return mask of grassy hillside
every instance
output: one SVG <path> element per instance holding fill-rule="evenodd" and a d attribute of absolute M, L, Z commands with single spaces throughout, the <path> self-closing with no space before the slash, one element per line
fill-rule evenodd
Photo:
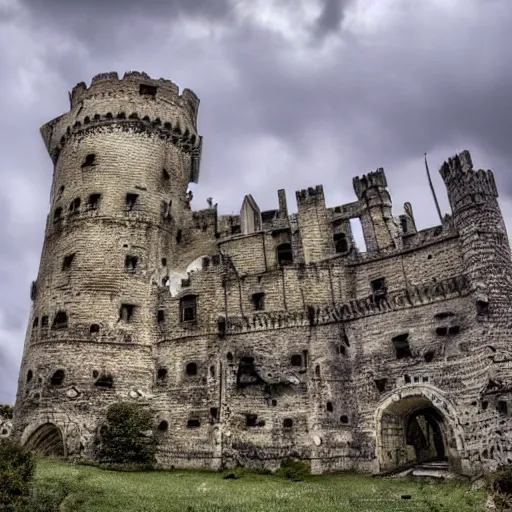
<path fill-rule="evenodd" d="M 37 468 L 36 478 L 40 494 L 41 510 L 49 510 L 43 507 L 43 502 L 56 498 L 65 500 L 60 510 L 102 512 L 118 511 L 129 512 L 173 512 L 224 512 L 347 511 L 363 511 L 396 512 L 400 511 L 451 512 L 477 512 L 483 509 L 486 496 L 484 491 L 470 491 L 469 485 L 454 483 L 437 483 L 424 480 L 376 479 L 369 476 L 349 474 L 308 477 L 302 482 L 289 481 L 276 476 L 256 475 L 244 475 L 241 479 L 225 480 L 221 474 L 193 471 L 126 473 L 106 471 L 91 467 L 75 466 L 58 461 L 39 460 Z M 411 499 L 403 499 L 401 495 L 410 495 Z"/>

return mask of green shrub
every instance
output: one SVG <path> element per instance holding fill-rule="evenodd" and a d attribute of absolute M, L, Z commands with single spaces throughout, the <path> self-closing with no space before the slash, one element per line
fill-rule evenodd
<path fill-rule="evenodd" d="M 11 405 L 0 405 L 0 417 L 2 417 L 8 419 L 12 419 L 13 417 L 13 409 Z"/>
<path fill-rule="evenodd" d="M 107 410 L 106 422 L 100 430 L 99 439 L 98 455 L 101 463 L 110 464 L 139 464 L 146 469 L 154 465 L 157 441 L 153 435 L 153 422 L 151 413 L 137 404 L 127 403 L 120 403 L 112 406 Z"/>
<path fill-rule="evenodd" d="M 280 469 L 276 473 L 276 475 L 281 477 L 295 481 L 301 481 L 305 479 L 310 473 L 310 466 L 308 463 L 298 460 L 293 460 L 289 459 L 282 461 Z"/>
<path fill-rule="evenodd" d="M 4 439 L 0 441 L 0 509 L 13 510 L 16 505 L 23 501 L 25 497 L 29 496 L 32 489 L 35 470 L 35 458 L 30 452 L 23 448 L 19 442 L 13 439 Z"/>

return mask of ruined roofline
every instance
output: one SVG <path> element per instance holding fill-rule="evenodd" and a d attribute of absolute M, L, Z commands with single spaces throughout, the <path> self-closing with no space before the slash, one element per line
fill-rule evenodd
<path fill-rule="evenodd" d="M 78 83 L 69 94 L 71 109 L 84 99 L 98 93 L 118 91 L 123 93 L 131 89 L 139 94 L 140 86 L 157 87 L 156 97 L 169 101 L 173 101 L 182 100 L 191 110 L 196 118 L 200 101 L 198 97 L 191 89 L 184 88 L 180 96 L 178 85 L 170 80 L 162 78 L 154 79 L 144 72 L 132 71 L 125 72 L 124 76 L 120 80 L 118 73 L 114 71 L 95 75 L 92 79 L 89 87 L 83 82 Z"/>

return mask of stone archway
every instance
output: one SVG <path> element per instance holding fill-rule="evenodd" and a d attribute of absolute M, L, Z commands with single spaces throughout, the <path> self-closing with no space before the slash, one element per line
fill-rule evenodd
<path fill-rule="evenodd" d="M 53 456 L 62 457 L 66 455 L 66 449 L 61 431 L 54 423 L 45 423 L 33 431 L 26 440 L 24 444 L 28 449 L 46 456 Z"/>
<path fill-rule="evenodd" d="M 456 420 L 457 415 L 453 406 L 438 389 L 431 386 L 406 386 L 385 399 L 379 406 L 376 412 L 376 451 L 380 472 L 392 471 L 410 463 L 432 460 L 447 460 L 452 471 L 457 472 L 467 472 L 467 468 L 463 468 L 464 446 L 462 429 Z"/>

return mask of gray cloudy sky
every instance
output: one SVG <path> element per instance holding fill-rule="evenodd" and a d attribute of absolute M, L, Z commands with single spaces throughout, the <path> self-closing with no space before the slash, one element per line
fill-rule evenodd
<path fill-rule="evenodd" d="M 329 206 L 354 200 L 351 177 L 384 166 L 398 214 L 405 200 L 412 202 L 421 229 L 437 222 L 424 171 L 422 156 L 427 151 L 443 210 L 448 211 L 447 199 L 437 170 L 445 158 L 467 147 L 472 153 L 475 166 L 494 169 L 508 227 L 512 225 L 512 180 L 508 164 L 512 159 L 512 55 L 510 48 L 511 0 L 86 0 L 0 0 L 0 110 L 4 114 L 0 129 L 0 214 L 3 220 L 0 229 L 0 403 L 13 401 L 29 309 L 29 284 L 37 275 L 53 167 L 39 135 L 39 126 L 69 109 L 67 93 L 78 81 L 87 81 L 97 72 L 142 70 L 154 77 L 165 77 L 194 90 L 201 99 L 199 126 L 204 142 L 200 184 L 194 187 L 194 209 L 206 207 L 206 198 L 212 195 L 222 214 L 237 211 L 245 194 L 251 192 L 262 209 L 276 208 L 278 188 L 287 189 L 289 206 L 295 208 L 294 190 L 323 183 Z"/>

